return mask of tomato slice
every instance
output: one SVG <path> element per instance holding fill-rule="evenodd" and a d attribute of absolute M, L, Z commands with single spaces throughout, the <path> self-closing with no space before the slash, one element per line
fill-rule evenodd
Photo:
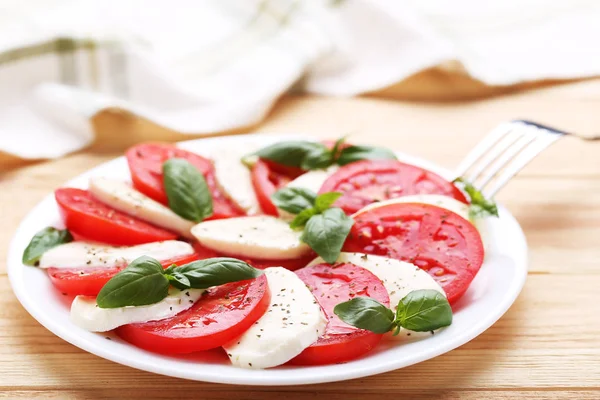
<path fill-rule="evenodd" d="M 381 339 L 383 335 L 360 329 L 351 326 L 342 321 L 334 314 L 333 310 L 336 305 L 356 297 L 370 297 L 389 307 L 389 296 L 381 280 L 369 271 L 365 269 L 350 263 L 340 263 L 335 265 L 323 264 L 313 265 L 296 271 L 297 276 L 304 281 L 313 294 L 328 318 L 328 323 L 325 333 L 314 344 L 307 348 L 289 363 L 297 365 L 319 365 L 345 362 L 359 357 L 374 348 Z"/>
<path fill-rule="evenodd" d="M 379 255 L 410 262 L 429 273 L 443 288 L 450 303 L 456 302 L 465 292 L 483 263 L 484 250 L 480 235 L 472 224 L 458 215 L 446 209 L 431 205 L 412 203 L 404 203 L 385 206 L 367 211 L 355 217 L 355 223 L 344 246 L 344 251 Z"/>
<path fill-rule="evenodd" d="M 255 259 L 247 259 L 241 258 L 234 256 L 230 256 L 232 257 L 241 259 L 249 264 L 255 268 L 260 269 L 265 269 L 271 267 L 282 267 L 291 271 L 294 271 L 305 266 L 317 256 L 315 254 L 311 254 L 302 258 L 287 260 L 277 260 Z"/>
<path fill-rule="evenodd" d="M 255 279 L 239 282 L 235 282 L 209 289 L 191 308 L 167 319 L 143 323 L 127 325 L 117 328 L 116 333 L 125 340 L 141 348 L 158 353 L 169 354 L 189 353 L 218 347 L 238 337 L 242 334 L 265 313 L 269 305 L 271 297 L 265 274 Z"/>
<path fill-rule="evenodd" d="M 348 214 L 352 214 L 371 203 L 407 195 L 422 194 L 438 194 L 452 197 L 459 201 L 468 204 L 466 197 L 458 188 L 435 173 L 416 166 L 393 160 L 365 160 L 352 163 L 342 167 L 328 178 L 321 187 L 320 193 L 331 192 L 341 192 L 342 196 L 334 203 L 341 208 Z"/>
<path fill-rule="evenodd" d="M 91 196 L 89 192 L 85 190 L 72 188 L 62 188 L 55 191 L 55 196 L 66 227 L 91 240 L 116 245 L 132 245 L 176 239 L 177 234 L 157 227 L 113 209 L 105 205 Z"/>
<path fill-rule="evenodd" d="M 104 268 L 93 267 L 69 268 L 48 268 L 47 273 L 53 285 L 60 291 L 67 294 L 76 295 L 96 296 L 107 282 L 116 274 L 126 267 L 126 265 Z M 173 264 L 179 265 L 183 265 L 202 258 L 200 254 L 194 253 L 195 254 L 160 261 L 164 268 L 166 268 Z"/>
<path fill-rule="evenodd" d="M 278 190 L 283 187 L 292 180 L 304 172 L 297 168 L 283 166 L 263 160 L 258 160 L 252 168 L 251 175 L 252 183 L 258 200 L 262 210 L 266 215 L 278 216 L 278 212 L 277 207 L 271 202 L 271 196 Z"/>
<path fill-rule="evenodd" d="M 219 188 L 215 176 L 214 168 L 210 160 L 172 145 L 159 143 L 147 143 L 137 145 L 127 150 L 126 155 L 131 174 L 133 185 L 136 189 L 160 203 L 167 205 L 168 201 L 163 184 L 162 164 L 170 158 L 182 158 L 194 165 L 204 176 L 213 198 L 213 215 L 208 219 L 217 219 L 245 215 L 245 212 L 235 205 Z"/>

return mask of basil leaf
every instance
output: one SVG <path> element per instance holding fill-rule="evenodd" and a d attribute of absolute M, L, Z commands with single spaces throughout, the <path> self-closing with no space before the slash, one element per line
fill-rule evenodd
<path fill-rule="evenodd" d="M 346 215 L 340 208 L 331 208 L 326 210 L 322 214 L 314 215 L 309 219 L 301 236 L 300 239 L 307 244 L 320 256 L 329 264 L 335 262 L 347 237 L 354 222 L 354 220 Z"/>
<path fill-rule="evenodd" d="M 435 290 L 428 289 L 412 291 L 399 301 L 396 317 L 398 324 L 404 328 L 417 332 L 430 331 L 443 327 L 448 326 L 452 323 L 452 310 L 446 298 L 443 294 Z"/>
<path fill-rule="evenodd" d="M 308 165 L 319 164 L 318 159 L 322 154 L 328 152 L 327 147 L 321 143 L 304 141 L 286 141 L 279 142 L 261 149 L 254 153 L 258 157 L 269 160 L 283 165 L 302 168 Z M 306 162 L 307 156 L 310 161 Z"/>
<path fill-rule="evenodd" d="M 214 286 L 222 285 L 227 283 L 251 279 L 255 278 L 261 275 L 261 271 L 238 259 L 222 257 L 201 260 L 192 262 L 179 267 L 169 267 L 165 272 L 170 280 L 174 281 L 183 286 L 184 280 L 178 278 L 181 276 L 186 278 L 189 283 L 186 288 L 205 289 Z"/>
<path fill-rule="evenodd" d="M 345 142 L 347 136 L 343 136 L 337 140 L 336 141 L 331 151 L 332 155 L 336 161 L 339 156 L 340 148 Z"/>
<path fill-rule="evenodd" d="M 107 282 L 100 291 L 96 299 L 97 305 L 101 308 L 116 308 L 128 306 L 140 306 L 152 304 L 159 302 L 168 296 L 169 281 L 163 274 L 163 266 L 156 260 L 147 256 L 142 256 L 136 259 L 123 270 L 118 273 Z"/>
<path fill-rule="evenodd" d="M 32 266 L 37 264 L 44 253 L 52 248 L 65 243 L 71 242 L 74 239 L 68 230 L 59 230 L 52 227 L 48 227 L 41 230 L 35 234 L 28 245 L 23 252 L 22 259 L 23 264 Z"/>
<path fill-rule="evenodd" d="M 186 160 L 177 158 L 173 158 L 166 161 L 163 165 L 163 173 L 164 187 L 167 195 L 169 207 L 177 214 L 183 218 L 196 222 L 199 222 L 212 215 L 213 211 L 213 207 L 212 196 L 204 177 L 191 163 Z"/>
<path fill-rule="evenodd" d="M 348 324 L 358 328 L 368 330 L 380 334 L 390 331 L 394 326 L 394 312 L 379 302 L 370 298 L 362 297 L 357 297 L 348 301 L 338 304 L 334 308 L 334 312 L 340 319 Z"/>
<path fill-rule="evenodd" d="M 321 213 L 330 208 L 333 203 L 342 195 L 342 193 L 336 192 L 328 192 L 317 196 L 315 203 L 315 207 L 318 212 Z"/>
<path fill-rule="evenodd" d="M 499 217 L 497 206 L 494 201 L 486 199 L 482 193 L 474 186 L 469 182 L 460 177 L 454 180 L 453 183 L 458 184 L 469 195 L 471 203 L 469 210 L 469 215 L 470 219 L 474 219 L 482 217 L 492 216 Z"/>
<path fill-rule="evenodd" d="M 306 209 L 311 208 L 314 206 L 317 194 L 308 189 L 291 187 L 278 190 L 271 198 L 275 206 L 283 210 L 293 214 L 298 214 Z"/>
<path fill-rule="evenodd" d="M 165 275 L 171 285 L 181 290 L 187 289 L 191 287 L 191 284 L 189 279 L 183 274 L 177 271 L 175 271 L 167 275 L 165 272 Z"/>
<path fill-rule="evenodd" d="M 370 160 L 379 159 L 387 159 L 396 160 L 397 158 L 391 150 L 384 148 L 358 145 L 354 145 L 341 150 L 341 151 L 336 163 L 342 166 L 356 161 L 368 159 Z"/>
<path fill-rule="evenodd" d="M 292 229 L 296 229 L 305 226 L 309 219 L 318 213 L 316 209 L 315 208 L 311 208 L 302 211 L 291 221 L 290 226 Z"/>
<path fill-rule="evenodd" d="M 300 166 L 301 168 L 306 170 L 321 169 L 327 168 L 333 164 L 334 160 L 333 154 L 326 146 L 322 145 L 322 147 L 318 147 L 308 152 L 302 162 Z"/>

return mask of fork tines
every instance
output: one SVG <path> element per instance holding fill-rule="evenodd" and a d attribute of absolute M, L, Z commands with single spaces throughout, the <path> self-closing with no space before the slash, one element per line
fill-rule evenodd
<path fill-rule="evenodd" d="M 486 197 L 492 197 L 515 175 L 542 151 L 567 133 L 536 123 L 524 120 L 515 120 L 498 126 L 479 142 L 460 164 L 457 169 L 457 175 L 463 177 L 481 190 Z"/>

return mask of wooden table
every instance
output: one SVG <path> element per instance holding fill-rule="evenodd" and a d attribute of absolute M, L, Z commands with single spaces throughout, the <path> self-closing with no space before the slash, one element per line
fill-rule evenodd
<path fill-rule="evenodd" d="M 530 247 L 530 271 L 524 290 L 515 304 L 491 329 L 469 343 L 449 353 L 418 365 L 376 376 L 346 382 L 296 387 L 238 387 L 187 381 L 155 375 L 115 364 L 82 351 L 54 336 L 27 314 L 12 294 L 6 274 L 6 251 L 11 237 L 20 220 L 46 194 L 69 178 L 118 154 L 120 148 L 144 134 L 179 139 L 178 135 L 119 114 L 105 113 L 94 120 L 100 135 L 114 138 L 110 146 L 99 146 L 56 161 L 33 164 L 3 173 L 0 179 L 1 238 L 0 257 L 0 398 L 138 398 L 190 397 L 206 399 L 285 399 L 310 398 L 322 393 L 328 399 L 381 399 L 385 395 L 395 398 L 490 399 L 600 399 L 600 142 L 584 142 L 575 138 L 566 138 L 548 150 L 517 177 L 498 197 L 522 223 Z M 525 117 L 554 124 L 565 129 L 588 133 L 600 133 L 600 81 L 589 81 L 471 103 L 414 104 L 366 98 L 354 99 L 329 99 L 313 97 L 290 97 L 282 99 L 265 123 L 253 130 L 268 132 L 306 132 L 323 138 L 352 133 L 352 141 L 380 144 L 428 158 L 450 167 L 456 164 L 475 142 L 498 122 L 517 117 Z"/>

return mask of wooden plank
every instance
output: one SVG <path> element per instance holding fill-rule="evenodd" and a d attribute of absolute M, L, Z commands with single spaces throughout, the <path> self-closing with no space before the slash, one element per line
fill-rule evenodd
<path fill-rule="evenodd" d="M 588 400 L 597 400 L 600 395 L 598 390 L 565 390 L 561 389 L 545 391 L 505 390 L 491 391 L 487 390 L 467 391 L 420 389 L 422 390 L 406 390 L 398 388 L 392 391 L 382 391 L 360 392 L 360 398 L 366 400 L 379 400 L 383 397 L 392 394 L 399 399 L 424 400 L 428 399 L 447 400 L 477 400 L 493 398 L 499 400 L 563 400 L 567 399 Z M 17 390 L 4 393 L 0 392 L 0 399 L 6 398 L 15 399 L 97 399 L 162 399 L 185 398 L 200 396 L 197 392 L 190 392 L 190 388 L 182 389 L 177 387 L 156 389 L 151 392 L 141 391 L 136 388 L 117 389 L 109 387 L 99 389 L 67 390 Z M 279 389 L 266 391 L 249 388 L 243 391 L 227 389 L 223 386 L 212 390 L 202 390 L 202 400 L 226 400 L 233 399 L 256 400 L 263 400 L 267 398 L 294 400 L 319 397 L 323 393 L 319 391 L 288 391 Z M 328 393 L 326 399 L 331 400 L 345 400 L 358 398 L 359 393 Z"/>

